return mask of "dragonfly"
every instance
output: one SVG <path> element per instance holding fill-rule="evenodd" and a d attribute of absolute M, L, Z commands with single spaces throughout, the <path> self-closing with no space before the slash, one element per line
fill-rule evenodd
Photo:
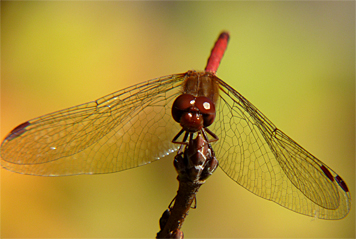
<path fill-rule="evenodd" d="M 220 168 L 234 181 L 256 195 L 276 203 L 295 212 L 309 216 L 324 219 L 341 219 L 347 215 L 351 207 L 351 196 L 346 183 L 340 175 L 285 134 L 251 103 L 238 92 L 215 74 L 229 39 L 229 32 L 222 32 L 212 52 L 205 70 L 200 72 L 193 71 L 165 76 L 131 86 L 90 102 L 52 113 L 27 121 L 14 128 L 3 140 L 0 149 L 1 165 L 4 169 L 23 174 L 45 176 L 62 176 L 86 174 L 101 174 L 118 172 L 137 167 L 162 159 L 171 154 L 178 153 L 184 142 L 172 142 L 172 139 L 178 140 L 182 126 L 172 115 L 172 104 L 183 92 L 189 79 L 198 78 L 201 85 L 195 86 L 203 91 L 209 82 L 213 84 L 213 90 L 209 97 L 214 101 L 211 106 L 215 107 L 214 120 L 210 125 L 201 127 L 209 134 L 203 139 L 211 144 Z M 214 140 L 212 135 L 217 136 L 218 140 Z M 204 79 L 210 80 L 204 83 Z"/>

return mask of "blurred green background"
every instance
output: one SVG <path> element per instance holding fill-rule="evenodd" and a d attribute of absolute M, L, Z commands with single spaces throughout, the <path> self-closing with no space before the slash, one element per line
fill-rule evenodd
<path fill-rule="evenodd" d="M 92 100 L 139 82 L 170 74 L 184 72 L 191 69 L 203 70 L 213 44 L 221 30 L 227 30 L 231 33 L 230 43 L 217 75 L 232 86 L 256 106 L 278 127 L 340 174 L 348 184 L 353 199 L 355 195 L 355 2 L 308 2 L 1 2 L 1 139 L 18 124 L 35 117 Z M 6 238 L 151 238 L 159 231 L 158 220 L 177 191 L 176 174 L 172 165 L 172 157 L 146 166 L 114 174 L 52 178 L 20 175 L 1 169 L 1 237 Z M 187 238 L 223 237 L 260 238 L 264 237 L 283 238 L 336 238 L 355 237 L 355 200 L 349 215 L 344 220 L 332 221 L 320 220 L 300 215 L 254 195 L 233 182 L 219 169 L 199 191 L 197 209 L 191 210 L 182 228 Z"/>

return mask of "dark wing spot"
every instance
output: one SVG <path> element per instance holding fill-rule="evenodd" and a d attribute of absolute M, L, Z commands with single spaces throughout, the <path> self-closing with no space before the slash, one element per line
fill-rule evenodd
<path fill-rule="evenodd" d="M 338 175 L 335 177 L 335 179 L 340 186 L 345 192 L 349 192 L 349 190 L 344 180 Z"/>
<path fill-rule="evenodd" d="M 9 141 L 21 135 L 26 131 L 26 127 L 30 125 L 30 122 L 28 121 L 26 122 L 25 122 L 19 125 L 15 128 L 6 136 L 7 137 L 4 139 Z"/>
<path fill-rule="evenodd" d="M 326 176 L 327 176 L 333 183 L 334 179 L 332 175 L 328 169 L 323 165 L 321 166 L 320 167 Z"/>

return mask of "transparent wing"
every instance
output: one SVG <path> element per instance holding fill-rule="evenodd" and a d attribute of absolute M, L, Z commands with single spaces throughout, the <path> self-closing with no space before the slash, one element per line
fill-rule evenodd
<path fill-rule="evenodd" d="M 116 172 L 146 164 L 159 159 L 175 151 L 178 147 L 170 142 L 181 128 L 171 117 L 171 103 L 180 93 L 180 87 L 185 78 L 183 73 L 164 77 L 127 88 L 104 97 L 92 102 L 49 114 L 24 123 L 15 128 L 5 139 L 1 146 L 1 165 L 11 171 L 27 174 L 51 176 Z M 215 123 L 209 127 L 220 139 L 213 145 L 221 167 L 233 180 L 257 195 L 277 203 L 296 212 L 325 219 L 340 219 L 347 215 L 351 203 L 350 194 L 341 177 L 278 129 L 256 108 L 236 91 L 221 80 L 216 78 L 220 85 L 220 95 Z"/>
<path fill-rule="evenodd" d="M 327 166 L 300 146 L 272 124 L 259 110 L 226 83 L 217 78 L 220 86 L 220 95 L 215 122 L 209 127 L 220 139 L 213 145 L 220 166 L 226 174 L 239 184 L 260 197 L 273 201 L 293 211 L 310 216 L 326 219 L 339 219 L 345 217 L 350 210 L 351 198 L 346 185 L 338 175 Z"/>
<path fill-rule="evenodd" d="M 171 101 L 175 99 L 179 93 L 180 87 L 184 78 L 184 73 L 160 78 L 146 82 L 124 89 L 91 102 L 52 113 L 26 122 L 17 127 L 6 137 L 1 146 L 1 166 L 15 172 L 26 174 L 49 176 L 57 176 L 81 174 L 90 174 L 116 172 L 146 164 L 159 159 L 176 150 L 177 146 L 170 142 L 181 127 L 171 118 Z"/>

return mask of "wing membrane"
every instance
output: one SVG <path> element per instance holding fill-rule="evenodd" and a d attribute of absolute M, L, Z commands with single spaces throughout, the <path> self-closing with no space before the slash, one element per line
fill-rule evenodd
<path fill-rule="evenodd" d="M 351 201 L 350 194 L 341 188 L 334 179 L 337 174 L 278 129 L 254 106 L 226 83 L 217 78 L 220 85 L 220 96 L 215 123 L 209 128 L 219 136 L 220 140 L 213 145 L 220 166 L 227 175 L 239 184 L 260 197 L 273 201 L 293 211 L 310 216 L 314 216 L 325 219 L 339 219 L 345 217 L 350 209 Z M 328 169 L 333 177 L 329 178 L 322 169 L 322 165 Z"/>
<path fill-rule="evenodd" d="M 171 104 L 179 92 L 179 87 L 184 79 L 184 74 L 177 74 L 164 77 L 127 88 L 101 98 L 95 101 L 66 109 L 31 120 L 22 127 L 20 126 L 8 135 L 1 145 L 1 165 L 8 170 L 26 174 L 53 176 L 117 172 L 154 161 L 174 151 L 177 146 L 171 143 L 172 137 L 180 130 L 180 126 L 171 117 Z"/>
<path fill-rule="evenodd" d="M 185 73 L 160 78 L 136 85 L 111 94 L 92 102 L 49 114 L 24 123 L 15 128 L 5 139 L 1 146 L 1 165 L 9 170 L 20 173 L 47 176 L 58 176 L 80 174 L 88 174 L 116 172 L 146 164 L 159 159 L 175 151 L 178 147 L 170 142 L 182 127 L 171 118 L 171 108 L 173 100 L 180 94 L 180 87 L 185 79 Z M 339 219 L 345 217 L 350 210 L 351 200 L 347 187 L 336 173 L 273 125 L 259 110 L 225 82 L 214 76 L 220 87 L 220 94 L 215 122 L 209 127 L 220 139 L 213 145 L 220 166 L 226 174 L 239 184 L 260 197 L 270 200 L 298 213 L 325 219 Z"/>

